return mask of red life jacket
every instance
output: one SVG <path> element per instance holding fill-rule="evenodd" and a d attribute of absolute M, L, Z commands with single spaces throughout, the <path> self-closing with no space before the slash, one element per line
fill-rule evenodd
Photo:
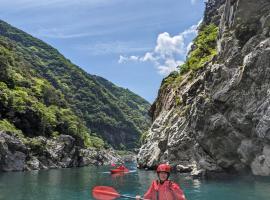
<path fill-rule="evenodd" d="M 122 165 L 117 168 L 121 170 L 127 169 Z"/>
<path fill-rule="evenodd" d="M 175 183 L 171 181 L 167 180 L 162 184 L 161 185 L 159 181 L 153 181 L 150 187 L 144 196 L 145 199 L 154 200 L 186 200 L 186 199 L 183 192 L 179 186 Z"/>

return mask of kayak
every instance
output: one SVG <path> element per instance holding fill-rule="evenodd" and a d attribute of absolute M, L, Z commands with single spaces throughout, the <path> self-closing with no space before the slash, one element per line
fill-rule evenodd
<path fill-rule="evenodd" d="M 118 168 L 110 170 L 111 174 L 120 173 L 126 173 L 130 171 L 126 168 L 124 169 L 119 169 Z"/>

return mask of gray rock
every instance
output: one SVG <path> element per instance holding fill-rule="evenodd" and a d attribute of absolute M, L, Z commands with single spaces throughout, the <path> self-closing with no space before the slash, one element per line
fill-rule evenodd
<path fill-rule="evenodd" d="M 115 153 L 112 149 L 106 150 L 97 151 L 96 149 L 81 149 L 79 152 L 80 159 L 79 166 L 96 165 L 108 165 L 112 163 L 121 163 L 123 162 L 120 157 L 120 156 Z"/>
<path fill-rule="evenodd" d="M 192 167 L 191 174 L 198 176 L 204 175 L 208 176 L 226 174 L 251 173 L 256 175 L 269 176 L 270 167 L 269 163 L 270 127 L 270 51 L 269 22 L 270 4 L 269 0 L 228 0 L 224 1 L 218 0 L 212 0 L 207 2 L 207 7 L 203 24 L 207 24 L 214 21 L 219 23 L 219 35 L 217 45 L 218 53 L 217 57 L 193 74 L 193 78 L 189 78 L 190 74 L 184 75 L 182 81 L 177 87 L 168 85 L 160 89 L 158 97 L 151 108 L 153 123 L 149 131 L 148 139 L 139 151 L 137 159 L 139 168 L 155 168 L 159 163 L 168 162 L 180 170 L 191 170 L 188 166 Z M 175 102 L 176 97 L 182 101 L 177 106 Z"/>
<path fill-rule="evenodd" d="M 3 132 L 0 132 L 0 170 L 5 171 L 20 171 L 24 170 L 25 166 L 26 154 L 28 150 L 27 149 L 25 145 L 17 138 L 13 136 L 7 134 Z"/>
<path fill-rule="evenodd" d="M 30 157 L 32 158 L 28 161 L 27 161 L 26 165 L 27 163 L 27 170 L 38 170 L 42 167 L 39 165 L 41 165 L 39 160 L 35 157 Z"/>
<path fill-rule="evenodd" d="M 186 166 L 182 165 L 177 165 L 176 168 L 177 171 L 181 173 L 183 173 L 192 172 L 194 167 L 191 165 Z"/>
<path fill-rule="evenodd" d="M 26 155 L 24 153 L 15 151 L 16 152 L 12 153 L 8 152 L 5 156 L 1 164 L 2 166 L 2 171 L 21 171 L 25 169 L 25 163 Z"/>
<path fill-rule="evenodd" d="M 121 163 L 122 161 L 120 157 L 111 149 L 107 150 L 89 149 L 84 149 L 80 146 L 76 146 L 75 143 L 76 142 L 74 138 L 68 135 L 61 135 L 57 138 L 50 138 L 50 139 L 40 136 L 33 138 L 24 138 L 26 144 L 22 143 L 20 139 L 12 135 L 13 134 L 9 135 L 3 132 L 0 132 L 0 171 L 19 171 L 28 170 L 51 169 L 57 168 L 78 167 L 90 165 L 107 165 L 111 163 Z"/>
<path fill-rule="evenodd" d="M 266 145 L 263 150 L 262 154 L 261 155 L 257 155 L 253 162 L 251 164 L 251 168 L 254 175 L 266 176 L 270 176 L 270 145 Z"/>

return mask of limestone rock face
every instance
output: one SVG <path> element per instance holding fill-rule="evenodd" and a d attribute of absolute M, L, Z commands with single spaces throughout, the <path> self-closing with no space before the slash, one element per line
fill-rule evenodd
<path fill-rule="evenodd" d="M 191 80 L 188 79 L 188 73 L 177 89 L 170 86 L 160 89 L 158 97 L 151 109 L 153 120 L 146 142 L 141 148 L 138 155 L 138 167 L 154 168 L 159 162 L 168 162 L 181 171 L 189 171 L 191 167 L 193 174 L 240 173 L 251 173 L 256 175 L 269 176 L 270 172 L 270 20 L 270 0 L 214 0 L 208 2 L 203 23 L 219 23 L 219 34 L 217 43 L 218 55 L 201 69 L 197 71 Z M 175 102 L 176 97 L 182 100 L 180 105 Z"/>
<path fill-rule="evenodd" d="M 112 150 L 85 149 L 83 147 L 75 145 L 75 139 L 68 135 L 61 135 L 55 139 L 50 139 L 40 136 L 35 138 L 31 141 L 25 141 L 25 144 L 17 137 L 9 133 L 0 132 L 0 171 L 18 171 L 31 170 L 48 169 L 57 168 L 78 167 L 92 165 L 107 165 L 111 163 L 117 163 L 121 162 L 121 158 Z"/>
<path fill-rule="evenodd" d="M 21 141 L 14 137 L 4 133 L 0 132 L 0 169 L 4 171 L 22 171 L 24 168 L 27 152 L 28 151 L 26 147 Z"/>

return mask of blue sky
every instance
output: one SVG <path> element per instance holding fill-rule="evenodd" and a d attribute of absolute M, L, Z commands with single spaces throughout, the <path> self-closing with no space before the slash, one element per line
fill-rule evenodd
<path fill-rule="evenodd" d="M 89 73 L 101 76 L 122 87 L 127 88 L 151 102 L 155 99 L 162 79 L 169 73 L 185 60 L 186 53 L 192 40 L 196 34 L 196 26 L 202 18 L 204 9 L 204 0 L 0 0 L 0 18 L 13 25 L 48 43 L 57 49 L 66 57 Z"/>

